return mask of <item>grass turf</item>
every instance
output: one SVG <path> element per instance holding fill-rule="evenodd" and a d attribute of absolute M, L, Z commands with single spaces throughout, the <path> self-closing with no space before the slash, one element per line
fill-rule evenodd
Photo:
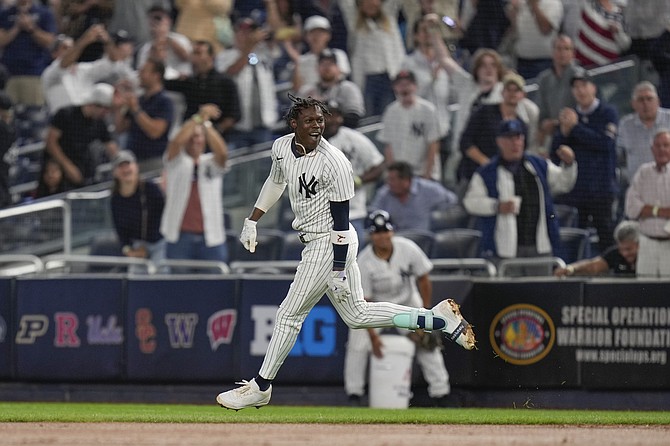
<path fill-rule="evenodd" d="M 150 423 L 249 423 L 368 424 L 487 424 L 556 425 L 670 425 L 670 412 L 566 410 L 461 408 L 457 409 L 431 409 L 415 408 L 407 410 L 393 410 L 362 408 L 328 407 L 267 406 L 259 410 L 248 409 L 237 412 L 207 405 L 122 404 L 70 403 L 0 403 L 0 422 L 127 422 Z"/>

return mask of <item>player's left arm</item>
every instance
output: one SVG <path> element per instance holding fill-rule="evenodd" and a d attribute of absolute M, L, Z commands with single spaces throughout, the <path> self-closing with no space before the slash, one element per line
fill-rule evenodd
<path fill-rule="evenodd" d="M 349 244 L 352 236 L 349 230 L 349 200 L 337 202 L 335 201 L 330 201 L 330 209 L 333 220 L 333 227 L 331 240 L 333 244 L 334 259 L 333 266 L 333 271 L 343 271 L 345 268 Z"/>

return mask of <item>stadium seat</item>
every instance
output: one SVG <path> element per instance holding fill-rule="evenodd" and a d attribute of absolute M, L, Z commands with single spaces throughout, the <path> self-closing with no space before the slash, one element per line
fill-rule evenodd
<path fill-rule="evenodd" d="M 578 208 L 563 204 L 554 204 L 554 212 L 559 223 L 559 226 L 564 227 L 577 227 L 579 218 Z"/>
<path fill-rule="evenodd" d="M 431 212 L 430 221 L 430 229 L 435 232 L 447 229 L 458 228 L 469 228 L 471 217 L 463 207 L 459 205 L 455 205 L 448 208 L 449 209 L 435 210 Z"/>
<path fill-rule="evenodd" d="M 569 227 L 559 227 L 561 243 L 562 244 L 560 257 L 568 264 L 579 260 L 585 259 L 590 257 L 591 232 L 585 229 Z"/>
<path fill-rule="evenodd" d="M 404 237 L 413 241 L 422 249 L 427 256 L 430 256 L 434 241 L 434 236 L 433 232 L 429 231 L 421 230 L 400 230 L 395 233 L 396 235 Z"/>
<path fill-rule="evenodd" d="M 433 248 L 430 255 L 431 258 L 449 258 L 453 259 L 466 258 L 475 258 L 479 256 L 479 246 L 482 234 L 479 230 L 463 228 L 454 228 L 440 231 L 435 234 Z"/>

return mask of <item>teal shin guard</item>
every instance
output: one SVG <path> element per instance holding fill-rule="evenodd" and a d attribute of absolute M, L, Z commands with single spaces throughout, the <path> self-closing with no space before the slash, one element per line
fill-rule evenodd
<path fill-rule="evenodd" d="M 426 310 L 412 309 L 410 313 L 401 313 L 394 316 L 392 320 L 395 326 L 399 328 L 403 328 L 411 330 L 423 329 L 427 331 L 440 330 L 446 327 L 446 321 L 440 317 L 434 316 L 432 310 Z"/>

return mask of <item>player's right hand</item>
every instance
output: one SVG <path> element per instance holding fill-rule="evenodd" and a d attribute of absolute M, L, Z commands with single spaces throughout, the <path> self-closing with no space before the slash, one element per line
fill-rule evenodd
<path fill-rule="evenodd" d="M 334 297 L 339 303 L 343 303 L 351 297 L 351 291 L 346 275 L 345 271 L 331 271 L 328 285 Z"/>
<path fill-rule="evenodd" d="M 240 237 L 240 241 L 243 245 L 245 249 L 252 253 L 255 252 L 255 248 L 257 245 L 256 237 L 257 239 L 257 230 L 256 228 L 257 222 L 245 218 L 243 228 Z"/>

